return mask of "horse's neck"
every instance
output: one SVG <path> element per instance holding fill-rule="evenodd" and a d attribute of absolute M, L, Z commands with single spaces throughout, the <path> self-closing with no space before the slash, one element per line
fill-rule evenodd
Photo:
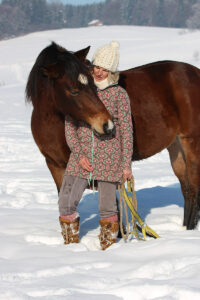
<path fill-rule="evenodd" d="M 40 101 L 34 103 L 34 109 L 37 110 L 40 115 L 44 115 L 48 113 L 49 114 L 54 114 L 59 113 L 57 108 L 56 107 L 54 103 L 54 100 L 50 97 L 42 96 L 44 97 L 40 97 Z"/>

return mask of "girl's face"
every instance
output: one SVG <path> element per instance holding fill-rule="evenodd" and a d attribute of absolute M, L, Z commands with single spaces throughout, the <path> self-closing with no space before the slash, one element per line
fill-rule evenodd
<path fill-rule="evenodd" d="M 98 66 L 94 66 L 93 71 L 93 76 L 96 81 L 101 81 L 107 78 L 108 77 L 109 71 L 103 68 Z"/>

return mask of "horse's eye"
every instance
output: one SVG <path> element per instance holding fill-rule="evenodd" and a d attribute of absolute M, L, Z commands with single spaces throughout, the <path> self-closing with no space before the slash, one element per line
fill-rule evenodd
<path fill-rule="evenodd" d="M 77 90 L 71 90 L 70 93 L 74 96 L 75 96 L 79 95 L 79 91 Z"/>

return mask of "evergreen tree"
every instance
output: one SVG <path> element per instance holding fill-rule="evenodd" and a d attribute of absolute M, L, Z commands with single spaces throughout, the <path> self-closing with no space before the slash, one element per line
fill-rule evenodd
<path fill-rule="evenodd" d="M 166 0 L 159 0 L 157 12 L 156 25 L 159 26 L 165 27 L 166 26 L 165 13 L 165 5 L 164 1 Z"/>
<path fill-rule="evenodd" d="M 200 29 L 200 0 L 196 0 L 198 1 L 194 4 L 193 3 L 192 10 L 192 16 L 188 18 L 188 21 L 187 19 L 186 23 L 188 27 L 188 28 L 193 29 Z"/>
<path fill-rule="evenodd" d="M 48 28 L 53 28 L 55 29 L 60 28 L 67 27 L 67 20 L 65 8 L 61 3 L 56 3 L 56 2 L 47 6 L 47 11 L 45 15 L 46 17 L 44 23 L 47 24 Z"/>
<path fill-rule="evenodd" d="M 90 5 L 76 6 L 62 4 L 60 0 L 3 0 L 0 4 L 0 38 L 23 34 L 37 30 L 41 30 L 68 27 L 81 27 L 86 26 L 91 21 L 95 19 L 101 20 L 105 25 L 120 24 L 154 26 L 177 27 L 185 27 L 186 23 L 190 28 L 200 28 L 200 0 L 108 0 L 104 2 Z"/>
<path fill-rule="evenodd" d="M 32 0 L 31 18 L 31 24 L 36 25 L 44 24 L 45 16 L 47 9 L 46 4 L 46 0 Z"/>
<path fill-rule="evenodd" d="M 133 24 L 133 12 L 134 2 L 136 1 L 132 0 L 123 0 L 122 2 L 121 0 L 120 7 L 120 19 L 122 24 Z"/>

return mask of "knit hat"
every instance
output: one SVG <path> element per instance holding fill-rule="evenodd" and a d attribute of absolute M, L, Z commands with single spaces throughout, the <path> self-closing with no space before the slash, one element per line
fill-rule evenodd
<path fill-rule="evenodd" d="M 119 61 L 119 43 L 115 41 L 111 41 L 108 45 L 105 45 L 99 48 L 95 53 L 93 57 L 93 65 L 95 65 L 103 68 L 112 72 L 116 72 L 117 70 L 118 65 Z"/>

